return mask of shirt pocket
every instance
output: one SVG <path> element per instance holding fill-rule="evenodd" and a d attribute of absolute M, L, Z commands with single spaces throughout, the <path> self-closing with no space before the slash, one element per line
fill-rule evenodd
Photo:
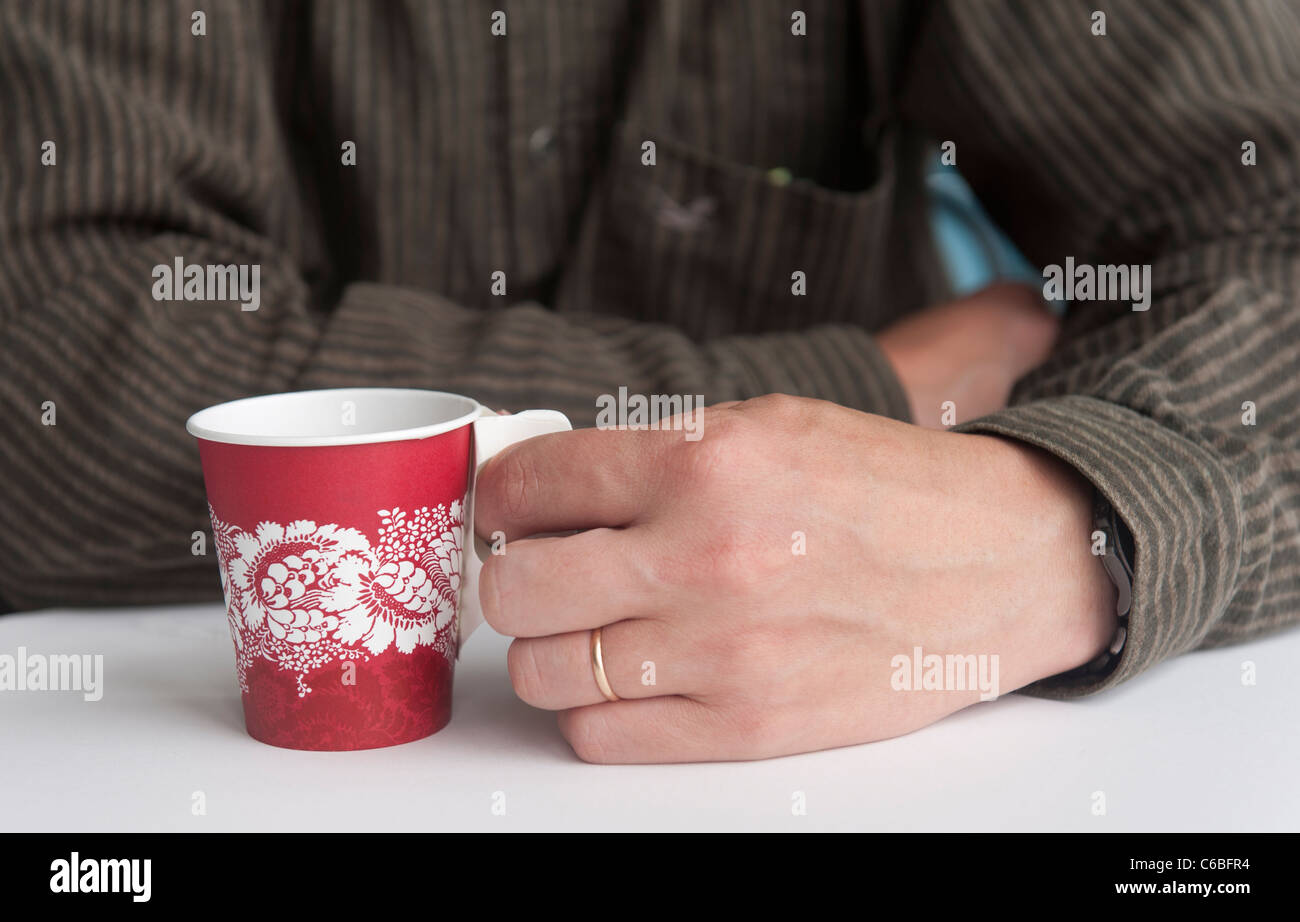
<path fill-rule="evenodd" d="M 853 322 L 872 329 L 886 318 L 888 273 L 883 265 L 894 201 L 892 173 L 884 169 L 871 189 L 853 192 L 829 189 L 780 171 L 716 158 L 710 154 L 626 125 L 617 133 L 604 178 L 581 221 L 576 250 L 558 286 L 557 309 L 619 315 L 672 325 L 698 339 L 728 334 L 797 329 L 824 322 Z M 655 164 L 643 162 L 645 140 L 655 140 Z"/>

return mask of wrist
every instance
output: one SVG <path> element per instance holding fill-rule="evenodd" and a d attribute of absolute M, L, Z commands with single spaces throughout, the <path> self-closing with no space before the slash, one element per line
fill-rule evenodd
<path fill-rule="evenodd" d="M 1026 598 L 1035 600 L 1035 610 L 1028 613 L 1023 627 L 1033 640 L 1022 647 L 1030 651 L 1029 681 L 1051 677 L 1091 663 L 1111 646 L 1117 629 L 1116 588 L 1092 546 L 1095 489 L 1091 483 L 1068 464 L 1049 453 L 1027 443 L 995 436 L 977 436 L 997 443 L 995 450 L 1001 457 L 1001 472 L 1014 493 L 1006 511 L 1008 530 L 1016 537 Z"/>
<path fill-rule="evenodd" d="M 876 344 L 899 385 L 907 404 L 911 421 L 926 428 L 938 428 L 938 409 L 921 406 L 917 398 L 917 374 L 914 368 L 913 355 L 904 342 L 899 342 L 895 334 L 889 329 L 875 336 Z M 925 412 L 930 409 L 934 409 L 933 413 Z"/>

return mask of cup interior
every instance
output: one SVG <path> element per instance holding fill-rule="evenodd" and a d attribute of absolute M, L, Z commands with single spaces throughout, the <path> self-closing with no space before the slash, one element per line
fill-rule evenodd
<path fill-rule="evenodd" d="M 241 399 L 209 407 L 188 418 L 187 429 L 194 436 L 211 441 L 248 445 L 311 446 L 358 444 L 425 438 L 452 430 L 469 423 L 480 414 L 480 405 L 471 398 L 442 392 L 413 389 L 381 388 L 345 388 L 264 395 Z"/>

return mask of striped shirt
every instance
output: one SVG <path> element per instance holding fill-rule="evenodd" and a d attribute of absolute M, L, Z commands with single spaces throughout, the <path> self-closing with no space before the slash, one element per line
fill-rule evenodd
<path fill-rule="evenodd" d="M 1286 2 L 1107 2 L 1101 27 L 1090 2 L 831 0 L 536 0 L 532 2 L 211 0 L 201 5 L 119 0 L 0 3 L 0 597 L 10 609 L 211 599 L 220 594 L 212 560 L 190 554 L 190 534 L 208 527 L 196 448 L 182 424 L 199 407 L 249 394 L 327 386 L 413 386 L 467 393 L 494 407 L 553 406 L 590 425 L 601 393 L 690 393 L 714 402 L 783 391 L 906 419 L 906 398 L 871 335 L 895 319 L 946 296 L 929 238 L 920 182 L 925 150 L 943 141 L 996 220 L 1037 264 L 1150 265 L 1152 300 L 1144 312 L 1116 299 L 1074 302 L 1052 359 L 1017 385 L 1010 407 L 959 428 L 1020 438 L 1069 461 L 1109 498 L 1133 531 L 1138 556 L 1127 647 L 1115 671 L 1090 681 L 1042 682 L 1034 692 L 1067 697 L 1106 688 L 1183 651 L 1241 640 L 1297 621 L 1300 607 L 1300 18 Z M 154 300 L 152 269 L 184 263 L 261 265 L 261 303 Z"/>

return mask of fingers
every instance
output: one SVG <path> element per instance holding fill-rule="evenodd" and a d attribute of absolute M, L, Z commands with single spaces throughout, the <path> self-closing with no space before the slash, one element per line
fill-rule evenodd
<path fill-rule="evenodd" d="M 507 659 L 510 678 L 517 695 L 531 706 L 551 710 L 561 710 L 600 703 L 606 700 L 596 684 L 591 653 L 591 630 L 530 639 L 517 639 L 511 645 Z M 690 680 L 680 651 L 662 622 L 636 620 L 618 622 L 602 628 L 601 648 L 605 675 L 614 693 L 624 700 L 686 693 Z"/>
<path fill-rule="evenodd" d="M 497 632 L 514 637 L 536 637 L 591 629 L 624 620 L 653 616 L 665 606 L 664 589 L 651 568 L 650 537 L 643 529 L 615 529 L 599 528 L 564 537 L 531 538 L 508 543 L 504 554 L 491 556 L 486 561 L 480 577 L 479 592 L 485 621 Z"/>
<path fill-rule="evenodd" d="M 713 761 L 722 758 L 759 758 L 763 753 L 737 738 L 736 728 L 727 726 L 717 713 L 705 705 L 685 697 L 667 696 L 605 703 L 563 711 L 557 716 L 561 732 L 579 757 L 588 763 L 619 764 Z"/>
<path fill-rule="evenodd" d="M 632 524 L 645 513 L 660 478 L 663 460 L 668 451 L 681 442 L 681 433 L 664 430 L 583 430 L 538 436 L 510 446 L 488 461 L 477 478 L 475 498 L 475 528 L 482 537 L 501 530 L 509 541 L 529 535 Z"/>

